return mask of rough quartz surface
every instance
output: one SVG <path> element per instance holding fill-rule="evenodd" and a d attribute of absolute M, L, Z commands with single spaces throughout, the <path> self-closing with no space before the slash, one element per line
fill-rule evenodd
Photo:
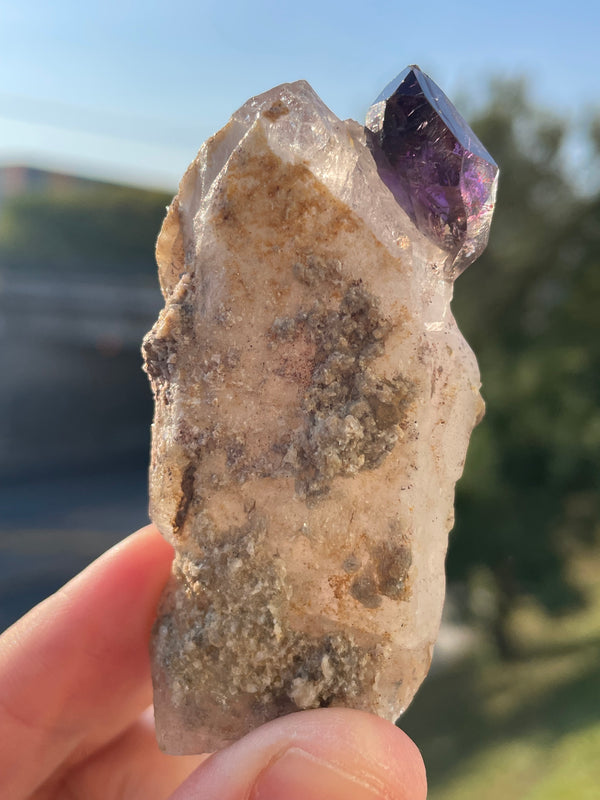
<path fill-rule="evenodd" d="M 452 285 L 443 270 L 447 253 L 416 228 L 381 179 L 361 125 L 336 118 L 304 81 L 280 86 L 246 103 L 220 132 L 206 142 L 184 176 L 164 222 L 156 250 L 165 306 L 143 345 L 156 402 L 150 474 L 151 517 L 176 550 L 172 578 L 161 603 L 151 642 L 157 731 L 161 748 L 179 754 L 214 750 L 270 719 L 300 709 L 340 705 L 368 710 L 394 721 L 408 704 L 428 669 L 442 611 L 447 534 L 453 523 L 453 487 L 462 470 L 470 432 L 483 412 L 476 359 L 458 330 L 450 309 Z"/>

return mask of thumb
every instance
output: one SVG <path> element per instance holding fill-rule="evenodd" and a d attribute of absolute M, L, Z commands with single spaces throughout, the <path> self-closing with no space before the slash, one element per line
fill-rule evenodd
<path fill-rule="evenodd" d="M 416 745 L 393 724 L 367 713 L 340 708 L 333 708 L 296 713 L 273 721 L 252 732 L 238 742 L 213 755 L 198 768 L 172 796 L 170 800 L 303 800 L 425 800 L 427 791 L 424 765 Z"/>

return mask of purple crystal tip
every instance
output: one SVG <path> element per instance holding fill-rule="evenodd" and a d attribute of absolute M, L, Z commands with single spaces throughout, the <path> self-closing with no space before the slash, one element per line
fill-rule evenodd
<path fill-rule="evenodd" d="M 446 96 L 430 77 L 414 65 L 407 68 L 384 89 L 367 112 L 366 127 L 373 133 L 370 144 L 381 177 L 418 229 L 448 254 L 444 264 L 445 273 L 453 279 L 479 256 L 486 246 L 494 207 L 499 169 L 496 163 Z"/>

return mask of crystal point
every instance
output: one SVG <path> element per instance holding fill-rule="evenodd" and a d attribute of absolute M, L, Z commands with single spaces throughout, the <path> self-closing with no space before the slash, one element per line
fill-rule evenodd
<path fill-rule="evenodd" d="M 382 91 L 367 113 L 366 126 L 372 133 L 371 147 L 382 178 L 400 205 L 422 232 L 446 252 L 445 271 L 453 279 L 480 255 L 487 243 L 497 187 L 498 167 L 485 148 L 447 97 L 429 76 L 413 65 L 408 67 Z"/>

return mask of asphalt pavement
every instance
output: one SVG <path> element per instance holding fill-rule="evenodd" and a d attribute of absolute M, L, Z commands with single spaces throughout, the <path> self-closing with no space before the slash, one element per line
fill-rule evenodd
<path fill-rule="evenodd" d="M 147 505 L 147 470 L 143 467 L 59 474 L 15 482 L 5 481 L 0 486 L 0 630 L 4 629 L 34 605 L 53 592 L 113 544 L 148 522 Z"/>

